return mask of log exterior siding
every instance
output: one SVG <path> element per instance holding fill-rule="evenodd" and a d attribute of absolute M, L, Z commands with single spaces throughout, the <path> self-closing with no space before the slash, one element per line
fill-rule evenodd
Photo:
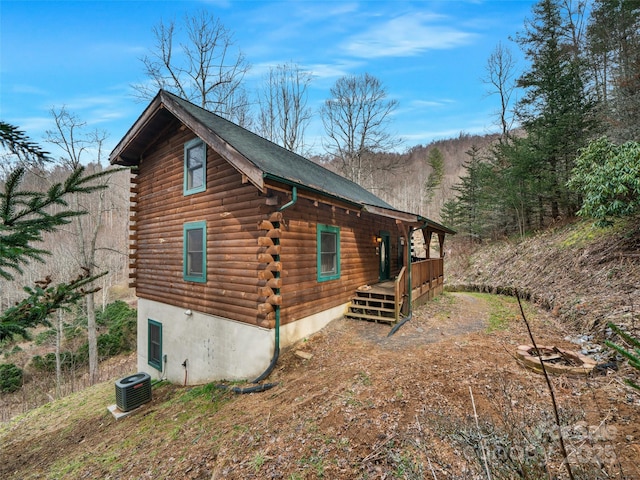
<path fill-rule="evenodd" d="M 388 231 L 391 235 L 391 277 L 395 276 L 399 271 L 397 260 L 398 229 L 394 220 L 369 214 L 364 212 L 359 215 L 353 209 L 317 202 L 317 207 L 312 200 L 300 199 L 295 205 L 283 211 L 284 219 L 281 240 L 282 285 L 281 292 L 283 299 L 281 314 L 281 323 L 285 324 L 306 316 L 326 310 L 349 301 L 355 290 L 360 286 L 377 282 L 379 278 L 379 259 L 378 246 L 374 239 L 382 231 Z M 337 226 L 340 230 L 340 257 L 341 269 L 340 278 L 322 282 L 317 281 L 317 244 L 316 237 L 318 224 Z M 283 205 L 286 199 L 279 201 Z"/>
<path fill-rule="evenodd" d="M 174 305 L 257 325 L 258 285 L 258 222 L 268 214 L 265 198 L 252 184 L 242 183 L 242 176 L 213 150 L 207 148 L 206 191 L 185 196 L 183 192 L 183 178 L 184 144 L 196 136 L 188 130 L 170 136 L 150 148 L 139 166 L 135 199 L 135 257 L 132 266 L 135 270 L 135 284 L 138 297 Z M 206 261 L 207 283 L 188 282 L 183 279 L 183 227 L 187 222 L 206 221 L 207 229 Z"/>
<path fill-rule="evenodd" d="M 390 280 L 405 271 L 397 248 L 403 238 L 405 259 L 409 253 L 409 234 L 414 228 L 437 233 L 441 241 L 450 230 L 423 217 L 398 210 L 361 187 L 312 162 L 162 89 L 110 154 L 110 163 L 134 167 L 131 187 L 130 276 L 138 298 L 138 368 L 154 376 L 180 382 L 188 375 L 190 385 L 220 379 L 254 379 L 275 361 L 279 346 L 286 346 L 308 336 L 346 313 L 349 302 L 359 286 L 376 284 L 380 278 L 380 245 L 375 239 L 383 234 L 389 240 Z M 195 188 L 185 196 L 184 145 L 199 137 L 206 146 L 206 188 L 202 192 Z M 318 232 L 339 233 L 340 270 L 319 279 Z M 206 277 L 197 269 L 185 269 L 185 231 L 196 232 L 189 256 L 198 266 L 202 255 L 197 231 L 206 225 Z M 152 321 L 162 328 L 162 359 L 149 358 L 147 326 Z"/>
<path fill-rule="evenodd" d="M 263 195 L 251 184 L 243 183 L 242 175 L 211 149 L 207 149 L 207 189 L 203 192 L 186 196 L 183 192 L 184 144 L 196 137 L 188 130 L 168 137 L 150 148 L 138 168 L 134 213 L 135 217 L 134 269 L 136 290 L 139 297 L 220 316 L 247 323 L 273 328 L 273 318 L 258 314 L 260 287 L 266 286 L 266 281 L 259 278 L 258 272 L 263 268 L 257 256 L 267 249 L 259 246 L 259 221 L 266 219 L 289 200 L 282 192 Z M 282 324 L 346 303 L 358 286 L 377 282 L 379 273 L 379 260 L 375 238 L 381 230 L 391 232 L 392 277 L 398 273 L 397 254 L 398 231 L 394 220 L 327 204 L 302 197 L 296 204 L 284 211 L 281 242 L 282 284 Z M 183 279 L 183 224 L 199 221 L 207 222 L 207 283 L 188 282 Z M 317 278 L 317 254 L 316 235 L 318 223 L 340 227 L 341 275 L 339 279 L 318 283 Z M 275 196 L 277 205 L 267 206 L 267 198 Z"/>

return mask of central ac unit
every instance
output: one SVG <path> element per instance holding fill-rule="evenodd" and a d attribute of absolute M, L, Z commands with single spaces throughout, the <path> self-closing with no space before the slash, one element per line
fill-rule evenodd
<path fill-rule="evenodd" d="M 116 404 L 119 409 L 124 412 L 130 411 L 147 402 L 151 401 L 152 397 L 151 390 L 151 378 L 149 374 L 142 372 L 125 377 L 115 382 L 116 396 Z"/>

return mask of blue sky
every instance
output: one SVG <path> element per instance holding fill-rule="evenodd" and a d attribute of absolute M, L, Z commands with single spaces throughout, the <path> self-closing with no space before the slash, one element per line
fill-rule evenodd
<path fill-rule="evenodd" d="M 64 106 L 89 126 L 108 132 L 107 151 L 112 149 L 147 105 L 134 98 L 131 84 L 145 80 L 140 59 L 154 44 L 152 29 L 160 20 L 180 22 L 186 15 L 207 7 L 229 29 L 252 67 L 246 79 L 249 90 L 256 90 L 269 66 L 293 61 L 313 74 L 308 101 L 314 113 L 328 96 L 330 87 L 343 75 L 369 73 L 381 80 L 390 97 L 399 101 L 390 129 L 404 140 L 400 150 L 439 139 L 455 137 L 461 132 L 481 134 L 496 131 L 497 97 L 487 95 L 487 86 L 481 80 L 486 74 L 486 61 L 499 42 L 511 49 L 521 70 L 526 67 L 517 46 L 508 39 L 523 29 L 525 18 L 530 17 L 533 0 L 416 1 L 348 0 L 326 1 L 177 1 L 53 1 L 1 0 L 0 5 L 0 119 L 20 127 L 35 141 L 55 153 L 43 140 L 46 130 L 54 127 L 49 110 Z M 318 148 L 322 129 L 317 112 L 307 131 L 307 141 Z"/>

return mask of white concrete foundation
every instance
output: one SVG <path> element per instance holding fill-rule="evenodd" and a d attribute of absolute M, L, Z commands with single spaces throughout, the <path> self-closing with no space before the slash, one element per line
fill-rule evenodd
<path fill-rule="evenodd" d="M 268 366 L 272 358 L 275 344 L 275 331 L 216 316 L 201 313 L 149 300 L 138 299 L 138 338 L 137 342 L 138 354 L 138 371 L 149 373 L 153 379 L 163 378 L 173 383 L 195 385 L 220 380 L 250 380 L 260 375 Z M 318 331 L 332 321 L 343 316 L 347 308 L 347 303 L 283 326 L 280 331 L 280 350 Z M 158 322 L 162 325 L 162 344 L 163 366 L 161 371 L 148 364 L 148 319 Z M 182 366 L 186 359 L 186 368 Z"/>

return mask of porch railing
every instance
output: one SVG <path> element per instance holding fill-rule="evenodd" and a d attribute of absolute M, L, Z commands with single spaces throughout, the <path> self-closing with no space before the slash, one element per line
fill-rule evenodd
<path fill-rule="evenodd" d="M 422 296 L 426 294 L 433 288 L 443 283 L 443 258 L 434 258 L 417 261 L 412 263 L 412 267 L 411 284 L 413 301 L 417 300 Z M 395 317 L 397 322 L 399 320 L 404 298 L 408 297 L 408 273 L 406 267 L 403 267 L 400 272 L 395 281 Z"/>

